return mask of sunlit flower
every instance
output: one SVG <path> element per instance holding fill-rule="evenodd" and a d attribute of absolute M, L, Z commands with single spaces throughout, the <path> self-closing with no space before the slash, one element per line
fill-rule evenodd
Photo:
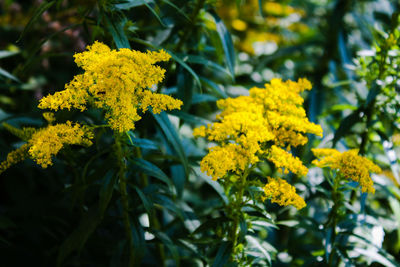
<path fill-rule="evenodd" d="M 194 136 L 207 138 L 209 141 L 217 143 L 202 160 L 200 164 L 201 170 L 206 172 L 215 180 L 231 174 L 241 176 L 249 168 L 262 160 L 268 160 L 285 174 L 291 172 L 300 176 L 307 174 L 307 169 L 299 158 L 290 153 L 290 148 L 305 144 L 308 140 L 306 134 L 314 134 L 322 137 L 322 130 L 320 126 L 310 122 L 302 105 L 304 100 L 300 95 L 302 91 L 311 89 L 311 83 L 305 79 L 300 79 L 296 82 L 290 81 L 283 82 L 279 79 L 274 79 L 263 88 L 251 88 L 249 96 L 240 96 L 236 98 L 229 98 L 217 101 L 217 105 L 222 111 L 217 117 L 217 122 L 194 129 Z M 301 202 L 295 195 L 294 190 L 288 185 L 277 179 L 275 182 L 266 187 L 269 193 L 280 188 L 289 188 L 287 198 L 283 197 L 278 202 L 278 194 L 271 194 L 266 197 L 275 196 L 275 203 L 288 203 L 299 208 L 303 206 Z"/>
<path fill-rule="evenodd" d="M 74 55 L 76 64 L 84 70 L 83 74 L 76 75 L 72 81 L 65 85 L 65 90 L 56 93 L 45 97 L 40 100 L 39 108 L 45 109 L 46 108 L 54 110 L 75 108 L 83 111 L 89 105 L 106 110 L 106 118 L 111 128 L 119 132 L 124 132 L 134 129 L 134 123 L 142 118 L 138 113 L 138 109 L 146 111 L 150 105 L 156 113 L 169 109 L 179 109 L 183 102 L 168 96 L 151 92 L 148 88 L 160 82 L 164 77 L 165 70 L 154 64 L 158 62 L 169 60 L 170 56 L 164 51 L 143 53 L 138 51 L 123 48 L 119 50 L 112 50 L 106 45 L 96 41 L 94 44 L 88 47 L 86 51 Z"/>
<path fill-rule="evenodd" d="M 283 206 L 293 205 L 296 209 L 300 209 L 305 208 L 306 204 L 303 198 L 301 198 L 296 192 L 296 188 L 291 185 L 284 180 L 280 178 L 274 178 L 268 177 L 268 182 L 263 188 L 265 196 L 264 195 L 263 200 L 270 199 L 272 203 L 276 203 Z"/>
<path fill-rule="evenodd" d="M 370 176 L 370 172 L 376 173 L 380 173 L 381 171 L 380 167 L 376 165 L 371 161 L 364 157 L 358 155 L 358 150 L 351 150 L 344 152 L 340 152 L 334 149 L 321 148 L 317 149 L 312 149 L 313 153 L 318 158 L 312 163 L 319 167 L 328 167 L 333 170 L 337 170 L 344 178 L 353 180 L 359 183 L 363 192 L 374 193 L 375 191 L 373 186 L 373 182 Z"/>

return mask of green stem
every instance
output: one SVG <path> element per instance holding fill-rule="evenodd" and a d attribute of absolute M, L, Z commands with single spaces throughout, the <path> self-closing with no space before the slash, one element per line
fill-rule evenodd
<path fill-rule="evenodd" d="M 244 174 L 240 178 L 240 182 L 238 186 L 238 190 L 236 193 L 235 197 L 235 201 L 231 204 L 230 211 L 230 215 L 233 220 L 232 226 L 229 232 L 228 240 L 232 241 L 233 253 L 232 257 L 234 261 L 237 255 L 237 251 L 236 248 L 238 240 L 237 241 L 238 235 L 238 231 L 239 221 L 241 217 L 243 204 L 243 197 L 245 189 L 246 180 L 249 173 L 250 173 L 250 169 L 247 169 Z"/>
<path fill-rule="evenodd" d="M 341 203 L 341 194 L 338 189 L 339 189 L 340 183 L 340 177 L 336 176 L 334 180 L 334 184 L 333 188 L 332 197 L 334 204 L 330 213 L 328 223 L 331 224 L 331 228 L 332 234 L 330 241 L 331 250 L 330 253 L 329 257 L 328 266 L 333 266 L 335 250 L 335 246 L 336 238 L 337 235 L 336 230 L 338 219 L 338 211 L 340 207 Z"/>
<path fill-rule="evenodd" d="M 131 225 L 129 214 L 129 201 L 127 191 L 127 186 L 125 172 L 126 174 L 126 165 L 125 163 L 121 145 L 121 137 L 122 137 L 119 133 L 115 133 L 115 153 L 118 161 L 119 171 L 118 176 L 119 174 L 119 182 L 121 198 L 122 208 L 122 213 L 123 221 L 127 239 L 129 244 L 129 261 L 128 266 L 131 267 L 135 266 L 135 259 L 132 236 Z"/>

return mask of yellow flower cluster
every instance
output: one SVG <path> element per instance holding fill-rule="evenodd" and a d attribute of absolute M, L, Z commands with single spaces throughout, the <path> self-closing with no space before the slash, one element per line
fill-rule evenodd
<path fill-rule="evenodd" d="M 138 51 L 123 48 L 118 51 L 112 50 L 106 45 L 96 41 L 94 44 L 88 47 L 86 51 L 74 55 L 76 64 L 84 70 L 83 74 L 76 75 L 72 81 L 65 85 L 65 90 L 56 93 L 45 97 L 40 100 L 39 108 L 45 109 L 46 108 L 54 110 L 75 108 L 82 111 L 86 109 L 88 104 L 106 110 L 106 118 L 112 129 L 119 132 L 124 132 L 134 129 L 134 123 L 142 118 L 138 114 L 139 108 L 146 112 L 149 106 L 153 107 L 153 111 L 157 113 L 167 109 L 179 109 L 183 102 L 169 96 L 150 92 L 148 88 L 161 81 L 164 77 L 165 70 L 154 64 L 160 61 L 167 61 L 171 56 L 164 51 L 143 53 Z"/>
<path fill-rule="evenodd" d="M 56 155 L 65 145 L 80 145 L 89 146 L 92 144 L 91 139 L 93 138 L 93 134 L 86 126 L 82 126 L 79 124 L 73 124 L 69 121 L 62 124 L 50 125 L 44 128 L 35 131 L 31 128 L 26 128 L 27 132 L 25 135 L 29 135 L 31 136 L 27 143 L 23 145 L 19 148 L 9 153 L 5 161 L 0 164 L 0 173 L 1 173 L 13 165 L 23 160 L 28 157 L 32 159 L 38 164 L 45 168 L 52 164 L 52 156 Z M 26 131 L 23 128 L 21 132 Z"/>
<path fill-rule="evenodd" d="M 373 186 L 373 182 L 370 176 L 370 172 L 378 173 L 382 172 L 380 168 L 372 162 L 366 158 L 358 155 L 358 150 L 351 150 L 344 152 L 340 152 L 335 149 L 323 148 L 318 149 L 312 149 L 313 153 L 318 158 L 312 162 L 314 164 L 319 167 L 328 167 L 333 170 L 337 170 L 344 178 L 353 180 L 359 183 L 362 189 L 362 192 L 374 193 L 375 191 Z"/>
<path fill-rule="evenodd" d="M 262 198 L 267 199 L 271 199 L 271 202 L 276 203 L 282 206 L 292 205 L 298 209 L 303 209 L 306 205 L 305 201 L 296 193 L 296 188 L 291 185 L 284 180 L 280 178 L 274 178 L 268 177 L 268 182 L 263 188 L 265 196 Z"/>
<path fill-rule="evenodd" d="M 209 153 L 204 157 L 200 164 L 201 170 L 206 172 L 215 180 L 231 173 L 242 174 L 245 170 L 263 159 L 269 160 L 278 168 L 283 169 L 284 173 L 292 172 L 298 175 L 305 175 L 308 171 L 299 158 L 295 157 L 289 152 L 290 148 L 305 144 L 308 140 L 305 134 L 309 133 L 322 136 L 322 130 L 320 126 L 308 121 L 305 111 L 302 105 L 304 100 L 299 94 L 305 90 L 311 90 L 311 83 L 305 79 L 300 79 L 296 82 L 290 81 L 285 82 L 279 79 L 274 79 L 263 88 L 251 88 L 249 96 L 242 96 L 220 100 L 216 103 L 222 111 L 217 117 L 218 121 L 212 124 L 194 129 L 193 136 L 205 137 L 209 140 L 218 144 L 210 149 Z"/>
<path fill-rule="evenodd" d="M 27 157 L 29 148 L 29 144 L 25 144 L 13 151 L 8 154 L 6 160 L 1 163 L 0 164 L 0 174 L 13 165 L 17 164 L 18 162 L 22 161 Z"/>
<path fill-rule="evenodd" d="M 52 165 L 52 156 L 57 154 L 63 147 L 65 145 L 80 145 L 89 146 L 93 143 L 90 141 L 93 137 L 93 134 L 87 127 L 79 125 L 77 123 L 73 125 L 69 120 L 64 124 L 49 125 L 48 127 L 41 129 L 34 133 L 28 143 L 30 145 L 29 152 L 30 157 L 45 169 L 48 165 Z"/>

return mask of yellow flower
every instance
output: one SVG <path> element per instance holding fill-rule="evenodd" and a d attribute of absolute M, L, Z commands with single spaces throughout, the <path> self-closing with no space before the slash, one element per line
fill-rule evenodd
<path fill-rule="evenodd" d="M 54 113 L 50 112 L 46 112 L 42 114 L 45 120 L 50 124 L 51 124 L 55 121 L 55 117 Z"/>
<path fill-rule="evenodd" d="M 87 128 L 87 127 L 76 124 L 73 125 L 69 120 L 65 124 L 61 124 L 51 125 L 45 128 L 41 129 L 34 133 L 28 143 L 29 147 L 29 156 L 38 164 L 45 168 L 49 165 L 52 165 L 52 156 L 56 155 L 63 147 L 65 145 L 73 145 L 77 144 L 82 145 L 89 146 L 93 143 L 89 140 L 93 138 L 93 134 Z"/>
<path fill-rule="evenodd" d="M 217 146 L 210 148 L 210 152 L 203 158 L 200 165 L 201 171 L 205 172 L 213 178 L 213 180 L 223 177 L 229 173 L 227 172 L 234 172 L 239 174 L 245 170 L 248 165 L 257 162 L 258 158 L 253 154 L 248 151 L 239 145 L 230 143 L 223 146 Z"/>
<path fill-rule="evenodd" d="M 288 170 L 301 176 L 307 174 L 308 170 L 303 164 L 299 158 L 295 157 L 290 153 L 281 148 L 277 147 L 278 146 L 273 145 L 270 150 L 268 154 L 268 159 L 274 163 L 277 168 L 282 168 L 284 169 L 284 173 L 288 173 Z"/>
<path fill-rule="evenodd" d="M 362 189 L 362 192 L 374 193 L 375 191 L 373 186 L 373 182 L 370 176 L 370 172 L 378 173 L 382 172 L 381 171 L 380 167 L 376 165 L 371 161 L 364 157 L 358 155 L 358 151 L 354 149 L 344 152 L 340 152 L 335 149 L 319 148 L 321 149 L 312 149 L 313 153 L 318 159 L 313 161 L 312 163 L 319 167 L 328 167 L 333 170 L 337 170 L 344 178 L 353 180 L 359 183 Z"/>
<path fill-rule="evenodd" d="M 28 154 L 29 144 L 25 144 L 13 151 L 8 154 L 6 160 L 1 163 L 0 166 L 0 174 L 13 165 L 17 164 L 18 162 L 22 161 L 26 158 Z"/>
<path fill-rule="evenodd" d="M 220 146 L 213 147 L 210 152 L 201 162 L 202 170 L 206 171 L 215 179 L 222 177 L 230 171 L 240 173 L 263 158 L 274 163 L 277 168 L 283 168 L 285 173 L 290 171 L 299 175 L 306 175 L 307 169 L 300 160 L 289 152 L 290 148 L 305 144 L 308 140 L 305 134 L 309 133 L 322 136 L 322 130 L 320 126 L 308 121 L 305 110 L 302 106 L 304 100 L 299 94 L 305 90 L 311 90 L 311 83 L 305 79 L 299 79 L 298 82 L 288 81 L 284 82 L 279 79 L 273 79 L 270 84 L 265 84 L 265 88 L 251 88 L 249 96 L 242 96 L 220 100 L 216 104 L 222 111 L 217 117 L 218 121 L 212 124 L 194 129 L 193 136 L 205 137 L 210 141 L 216 142 Z M 236 157 L 240 161 L 240 165 L 235 161 Z M 228 154 L 224 156 L 223 152 Z"/>
<path fill-rule="evenodd" d="M 106 111 L 106 118 L 112 129 L 119 132 L 123 132 L 134 129 L 134 122 L 141 119 L 137 111 L 139 108 L 145 111 L 151 106 L 156 114 L 163 110 L 180 108 L 182 102 L 171 97 L 151 92 L 148 88 L 161 81 L 164 77 L 165 70 L 154 64 L 160 61 L 167 61 L 171 56 L 164 51 L 143 53 L 138 51 L 123 48 L 118 51 L 112 50 L 106 45 L 96 41 L 94 44 L 88 47 L 86 51 L 74 55 L 76 64 L 84 70 L 84 74 L 76 75 L 72 81 L 65 85 L 65 90 L 56 93 L 45 97 L 40 100 L 39 107 L 43 109 L 47 108 L 52 110 L 77 108 L 82 111 L 86 109 L 88 104 Z"/>
<path fill-rule="evenodd" d="M 299 196 L 296 192 L 296 188 L 289 184 L 284 180 L 280 178 L 274 178 L 268 177 L 268 182 L 263 188 L 265 196 L 263 197 L 263 201 L 266 199 L 270 199 L 274 203 L 284 206 L 292 205 L 298 209 L 303 209 L 306 205 L 304 199 Z"/>

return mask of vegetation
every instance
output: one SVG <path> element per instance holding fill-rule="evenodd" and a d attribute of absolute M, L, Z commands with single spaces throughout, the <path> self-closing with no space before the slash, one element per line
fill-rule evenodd
<path fill-rule="evenodd" d="M 4 266 L 383 266 L 400 266 L 400 150 L 400 2 L 384 0 L 284 0 L 157 0 L 41 1 L 0 0 L 0 255 Z"/>

